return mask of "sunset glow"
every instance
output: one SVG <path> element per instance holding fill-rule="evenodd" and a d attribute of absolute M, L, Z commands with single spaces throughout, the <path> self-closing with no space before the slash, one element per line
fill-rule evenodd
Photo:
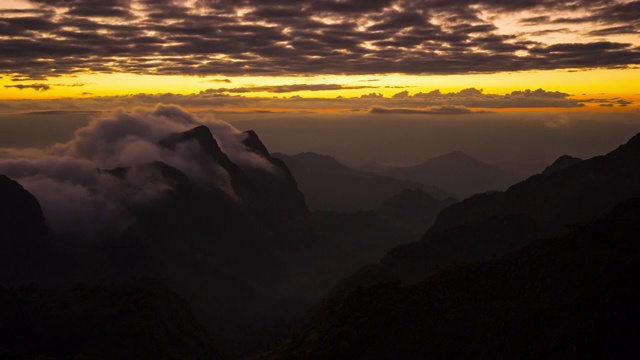
<path fill-rule="evenodd" d="M 50 100 L 55 108 L 56 98 L 79 99 L 118 97 L 143 94 L 154 96 L 168 93 L 186 96 L 207 92 L 250 99 L 299 96 L 308 99 L 358 98 L 373 93 L 389 98 L 404 91 L 411 95 L 439 90 L 445 94 L 471 88 L 482 89 L 484 93 L 502 95 L 517 91 L 542 89 L 547 91 L 565 93 L 568 99 L 624 99 L 624 109 L 585 102 L 582 109 L 626 111 L 636 109 L 640 92 L 640 38 L 637 32 L 639 1 L 555 2 L 540 1 L 535 5 L 482 0 L 451 4 L 434 0 L 421 1 L 385 0 L 356 5 L 350 2 L 318 1 L 284 2 L 276 5 L 259 2 L 203 1 L 179 2 L 159 0 L 147 1 L 65 2 L 10 0 L 0 5 L 0 47 L 5 56 L 0 60 L 0 100 Z M 337 103 L 323 105 L 331 108 L 343 108 Z M 262 108 L 258 103 L 247 108 Z"/>

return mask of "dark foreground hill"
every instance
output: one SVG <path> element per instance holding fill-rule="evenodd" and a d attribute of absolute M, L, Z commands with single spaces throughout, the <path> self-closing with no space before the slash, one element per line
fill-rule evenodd
<path fill-rule="evenodd" d="M 488 260 L 520 248 L 534 240 L 563 234 L 572 226 L 585 223 L 609 211 L 620 201 L 640 196 L 640 133 L 608 154 L 577 162 L 537 175 L 510 187 L 507 191 L 479 194 L 446 208 L 439 213 L 434 224 L 419 242 L 395 247 L 379 263 L 362 269 L 344 283 L 347 287 L 397 280 L 408 282 L 420 281 L 435 268 L 463 262 Z"/>
<path fill-rule="evenodd" d="M 148 279 L 140 279 L 120 283 L 87 285 L 79 284 L 57 288 L 41 288 L 35 285 L 31 285 L 8 289 L 0 287 L 0 359 L 14 360 L 41 359 L 55 360 L 70 359 L 90 359 L 119 360 L 123 359 L 176 360 L 207 360 L 219 358 L 204 328 L 195 318 L 186 302 L 159 282 Z"/>
<path fill-rule="evenodd" d="M 571 235 L 536 242 L 513 254 L 485 263 L 470 264 L 439 271 L 417 284 L 404 288 L 397 282 L 368 287 L 329 300 L 315 317 L 306 331 L 284 343 L 274 351 L 261 355 L 263 359 L 603 359 L 637 359 L 640 355 L 640 307 L 640 293 L 637 289 L 640 271 L 640 200 L 634 199 L 621 204 L 605 217 L 580 228 Z"/>
<path fill-rule="evenodd" d="M 439 200 L 449 196 L 444 190 L 424 182 L 401 180 L 390 177 L 350 168 L 340 163 L 333 157 L 308 152 L 295 155 L 289 155 L 278 153 L 272 154 L 276 158 L 282 160 L 289 168 L 296 179 L 300 189 L 304 194 L 310 209 L 315 210 L 352 211 L 374 210 L 384 201 L 394 196 L 405 189 L 419 189 Z"/>

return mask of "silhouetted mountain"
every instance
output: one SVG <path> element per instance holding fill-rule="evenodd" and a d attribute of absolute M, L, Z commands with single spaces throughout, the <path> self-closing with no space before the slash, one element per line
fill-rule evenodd
<path fill-rule="evenodd" d="M 117 284 L 84 285 L 80 284 L 62 288 L 43 288 L 33 285 L 10 289 L 0 288 L 0 359 L 111 359 L 115 360 L 130 359 L 185 359 L 202 360 L 219 358 L 204 328 L 194 317 L 188 304 L 165 286 L 153 280 L 135 280 Z"/>
<path fill-rule="evenodd" d="M 460 266 L 438 272 L 415 285 L 403 287 L 397 282 L 365 288 L 330 299 L 313 319 L 308 329 L 283 344 L 274 351 L 261 355 L 263 359 L 591 359 L 637 359 L 640 355 L 638 328 L 640 321 L 640 294 L 635 287 L 640 278 L 640 201 L 636 199 L 621 204 L 604 218 L 580 228 L 573 234 L 564 237 L 538 241 L 515 253 L 489 262 Z"/>
<path fill-rule="evenodd" d="M 387 170 L 382 174 L 392 177 L 429 184 L 439 187 L 459 198 L 463 199 L 474 194 L 494 190 L 503 190 L 515 182 L 515 178 L 498 167 L 487 164 L 460 151 L 457 151 L 436 157 L 418 165 L 405 167 L 398 167 Z"/>
<path fill-rule="evenodd" d="M 401 228 L 407 231 L 420 235 L 425 233 L 428 228 L 432 225 L 438 213 L 443 209 L 457 202 L 454 198 L 447 198 L 443 200 L 438 200 L 418 188 L 414 190 L 404 190 L 381 204 L 377 211 L 384 220 Z"/>
<path fill-rule="evenodd" d="M 80 281 L 92 283 L 102 279 L 119 282 L 142 276 L 160 280 L 190 303 L 198 317 L 221 344 L 222 351 L 238 354 L 259 347 L 300 315 L 308 305 L 317 301 L 334 284 L 327 284 L 327 278 L 338 278 L 345 273 L 326 275 L 317 253 L 321 250 L 310 225 L 310 214 L 293 177 L 284 164 L 271 156 L 254 132 L 247 132 L 242 143 L 260 157 L 242 155 L 248 149 L 232 149 L 236 157 L 254 162 L 237 164 L 220 147 L 208 127 L 200 126 L 191 130 L 170 135 L 158 142 L 159 150 L 167 153 L 167 162 L 158 161 L 126 167 L 96 170 L 109 186 L 122 189 L 138 185 L 144 202 L 123 198 L 111 226 L 103 231 L 69 238 L 56 237 L 52 253 L 38 256 L 46 247 L 47 231 L 38 201 L 18 184 L 4 177 L 0 177 L 0 242 L 2 246 L 0 257 L 9 259 L 0 264 L 4 284 L 20 284 L 35 277 L 22 276 L 23 268 L 34 269 L 35 260 L 47 257 L 46 276 L 47 283 L 56 284 Z"/>
<path fill-rule="evenodd" d="M 17 283 L 33 278 L 37 269 L 43 266 L 42 262 L 48 249 L 49 231 L 44 219 L 40 205 L 33 195 L 24 189 L 21 185 L 5 176 L 0 174 L 0 284 Z"/>
<path fill-rule="evenodd" d="M 558 172 L 568 167 L 579 163 L 584 160 L 578 158 L 567 155 L 563 155 L 543 170 L 543 174 L 553 173 L 554 172 Z"/>
<path fill-rule="evenodd" d="M 308 210 L 303 197 L 285 166 L 271 157 L 255 133 L 248 132 L 245 144 L 262 157 L 264 165 L 239 167 L 221 150 L 207 127 L 198 127 L 187 132 L 170 135 L 158 143 L 169 151 L 190 146 L 190 151 L 211 184 L 197 181 L 178 169 L 161 162 L 138 166 L 132 169 L 116 169 L 107 171 L 123 181 L 131 170 L 152 172 L 159 182 L 170 187 L 163 189 L 163 195 L 152 202 L 131 206 L 129 210 L 134 221 L 122 232 L 105 241 L 83 265 L 94 278 L 124 278 L 150 275 L 164 280 L 170 287 L 188 300 L 216 338 L 220 338 L 229 351 L 236 352 L 245 347 L 258 346 L 246 342 L 257 337 L 251 331 L 261 331 L 265 324 L 283 323 L 295 318 L 312 298 L 319 296 L 314 282 L 320 274 L 311 253 L 315 238 L 311 230 Z M 224 180 L 217 165 L 226 171 L 227 180 L 218 186 L 220 179 Z"/>
<path fill-rule="evenodd" d="M 355 211 L 376 209 L 383 201 L 406 189 L 420 189 L 437 199 L 442 199 L 449 196 L 446 192 L 428 183 L 401 180 L 353 169 L 346 166 L 329 156 L 306 152 L 295 155 L 287 155 L 276 152 L 273 156 L 283 161 L 289 168 L 298 182 L 300 189 L 305 195 L 309 207 L 314 210 Z"/>
<path fill-rule="evenodd" d="M 381 281 L 402 280 L 408 282 L 419 281 L 438 266 L 471 261 L 487 260 L 520 248 L 535 239 L 559 235 L 566 231 L 568 226 L 584 223 L 608 211 L 618 202 L 640 195 L 640 135 L 636 135 L 626 144 L 608 154 L 580 162 L 556 172 L 536 175 L 511 187 L 507 191 L 475 195 L 440 212 L 434 224 L 420 242 L 400 246 L 392 250 L 377 264 L 363 268 L 345 282 L 346 288 L 361 284 L 371 284 Z"/>

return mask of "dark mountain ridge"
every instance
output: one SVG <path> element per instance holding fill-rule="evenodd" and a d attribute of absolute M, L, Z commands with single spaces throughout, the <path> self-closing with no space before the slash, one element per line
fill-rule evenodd
<path fill-rule="evenodd" d="M 640 356 L 637 328 L 640 323 L 640 294 L 635 287 L 640 277 L 640 199 L 634 199 L 622 203 L 601 219 L 579 228 L 571 235 L 534 242 L 518 252 L 484 263 L 461 265 L 439 271 L 414 285 L 403 287 L 397 282 L 376 285 L 331 298 L 312 320 L 307 330 L 290 339 L 274 351 L 263 354 L 260 359 L 467 359 L 471 358 L 490 359 L 600 359 L 605 358 L 634 359 Z"/>
<path fill-rule="evenodd" d="M 583 161 L 555 172 L 536 175 L 510 187 L 507 191 L 479 194 L 446 208 L 439 213 L 434 224 L 419 242 L 396 247 L 383 258 L 380 263 L 363 268 L 345 282 L 346 289 L 361 284 L 373 284 L 379 281 L 401 280 L 411 282 L 419 281 L 438 266 L 470 261 L 487 260 L 518 249 L 535 239 L 561 235 L 571 226 L 587 222 L 608 211 L 619 202 L 640 195 L 640 134 L 608 154 Z"/>

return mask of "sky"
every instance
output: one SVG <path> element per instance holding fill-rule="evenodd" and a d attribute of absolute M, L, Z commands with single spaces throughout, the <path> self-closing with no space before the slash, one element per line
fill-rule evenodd
<path fill-rule="evenodd" d="M 457 1 L 431 0 L 280 0 L 268 1 L 246 0 L 3 0 L 0 4 L 0 83 L 3 100 L 112 97 L 135 95 L 173 94 L 194 97 L 194 106 L 202 106 L 200 99 L 218 97 L 254 98 L 293 97 L 327 99 L 401 95 L 403 102 L 379 105 L 392 108 L 415 108 L 450 105 L 478 108 L 489 104 L 448 100 L 407 102 L 409 97 L 438 91 L 455 96 L 465 89 L 481 90 L 486 94 L 541 99 L 533 104 L 512 101 L 511 107 L 572 107 L 605 108 L 634 107 L 639 95 L 640 65 L 640 1 L 608 0 L 577 1 L 573 0 L 469 0 Z M 272 108 L 290 108 L 286 101 L 271 101 Z M 344 101 L 336 101 L 335 106 L 323 105 L 326 109 L 344 108 Z M 239 104 L 236 98 L 235 108 L 250 108 L 249 101 Z M 581 100 L 580 105 L 572 104 L 567 98 Z M 557 100 L 552 105 L 544 102 L 550 98 Z M 229 106 L 212 102 L 212 107 Z M 360 105 L 373 107 L 367 100 Z"/>
<path fill-rule="evenodd" d="M 0 13 L 0 114 L 45 113 L 60 115 L 75 111 L 109 111 L 117 108 L 152 107 L 159 103 L 174 104 L 193 112 L 211 112 L 221 119 L 245 120 L 268 133 L 278 134 L 269 127 L 252 120 L 282 118 L 292 120 L 317 115 L 315 119 L 408 119 L 423 121 L 460 117 L 487 122 L 506 116 L 515 120 L 537 114 L 543 128 L 556 129 L 558 124 L 579 122 L 581 114 L 592 121 L 608 120 L 635 129 L 640 111 L 640 1 L 624 0 L 299 0 L 1 0 Z M 0 125 L 5 141 L 0 146 L 20 146 L 12 138 L 24 127 Z M 27 124 L 26 120 L 5 117 L 5 124 Z M 66 114 L 67 128 L 78 119 Z M 286 148 L 280 141 L 273 146 L 280 150 Z M 622 131 L 615 141 L 626 138 Z"/>

